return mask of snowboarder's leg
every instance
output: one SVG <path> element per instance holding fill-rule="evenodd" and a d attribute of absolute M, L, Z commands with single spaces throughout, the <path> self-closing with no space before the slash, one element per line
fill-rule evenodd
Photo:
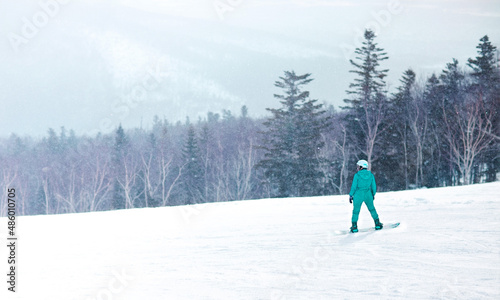
<path fill-rule="evenodd" d="M 376 210 L 373 202 L 373 198 L 369 198 L 365 200 L 365 203 L 374 221 L 379 219 L 379 217 Z"/>
<path fill-rule="evenodd" d="M 363 202 L 359 197 L 357 197 L 353 199 L 353 207 L 352 220 L 351 218 L 352 223 L 356 223 L 358 220 L 361 207 L 361 206 Z"/>

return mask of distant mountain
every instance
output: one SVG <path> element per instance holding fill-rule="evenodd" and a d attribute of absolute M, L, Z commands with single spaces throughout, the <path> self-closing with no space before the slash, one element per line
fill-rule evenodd
<path fill-rule="evenodd" d="M 441 71 L 452 58 L 457 58 L 462 65 L 477 53 L 475 47 L 479 38 L 487 34 L 493 37 L 499 36 L 498 7 L 486 1 L 460 2 L 450 9 L 448 1 L 434 1 L 428 4 L 399 1 L 254 0 L 250 1 L 206 0 L 106 0 L 43 0 L 39 1 L 0 1 L 0 138 L 13 132 L 38 136 L 46 134 L 47 128 L 65 127 L 75 129 L 77 134 L 108 132 L 122 123 L 124 127 L 148 126 L 155 114 L 174 122 L 189 117 L 194 120 L 210 111 L 217 112 L 227 108 L 237 115 L 242 105 L 247 105 L 251 116 L 267 115 L 265 108 L 279 105 L 272 95 L 277 92 L 273 84 L 285 70 L 293 70 L 298 74 L 311 73 L 315 80 L 308 86 L 312 97 L 339 107 L 346 96 L 345 92 L 353 78 L 349 61 L 362 39 L 362 33 L 366 27 L 374 27 L 379 35 L 379 42 L 389 55 L 385 66 L 390 70 L 387 80 L 390 90 L 398 85 L 401 74 L 411 66 L 420 77 Z"/>
<path fill-rule="evenodd" d="M 121 123 L 126 126 L 150 125 L 154 114 L 172 121 L 184 120 L 187 116 L 195 120 L 210 111 L 219 112 L 225 108 L 238 115 L 242 105 L 247 105 L 254 116 L 265 115 L 265 108 L 279 105 L 272 95 L 277 92 L 273 84 L 284 71 L 293 69 L 299 73 L 312 72 L 317 84 L 311 84 L 311 97 L 331 101 L 345 89 L 347 83 L 334 86 L 331 79 L 339 60 L 330 47 L 254 29 L 232 26 L 218 19 L 198 19 L 140 10 L 119 4 L 89 3 L 68 3 L 42 28 L 37 28 L 35 18 L 40 8 L 25 19 L 38 30 L 36 35 L 16 47 L 7 47 L 7 55 L 0 59 L 1 100 L 9 109 L 18 111 L 19 117 L 27 121 L 8 129 L 37 135 L 42 134 L 50 127 L 74 128 L 79 134 L 93 134 L 98 131 L 109 132 Z M 10 32 L 22 36 L 23 24 Z"/>

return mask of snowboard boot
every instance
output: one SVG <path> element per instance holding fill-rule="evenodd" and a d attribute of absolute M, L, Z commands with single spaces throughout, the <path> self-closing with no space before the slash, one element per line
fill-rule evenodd
<path fill-rule="evenodd" d="M 357 223 L 358 222 L 352 222 L 352 227 L 350 228 L 350 232 L 353 233 L 354 233 L 358 232 Z"/>
<path fill-rule="evenodd" d="M 376 219 L 375 222 L 375 230 L 381 230 L 383 228 L 383 224 L 381 223 L 379 219 Z"/>

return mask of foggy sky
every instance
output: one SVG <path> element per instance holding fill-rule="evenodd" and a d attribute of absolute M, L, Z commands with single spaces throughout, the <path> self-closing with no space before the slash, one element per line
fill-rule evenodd
<path fill-rule="evenodd" d="M 338 107 L 346 96 L 345 91 L 354 76 L 349 71 L 354 49 L 361 45 L 363 29 L 372 27 L 377 33 L 377 43 L 388 52 L 389 59 L 381 66 L 389 69 L 388 83 L 390 91 L 397 87 L 402 72 L 411 66 L 423 80 L 433 72 L 439 72 L 455 57 L 464 68 L 467 58 L 476 56 L 476 47 L 481 37 L 487 34 L 498 48 L 500 41 L 500 1 L 463 1 L 441 0 L 431 1 L 375 0 L 344 1 L 312 0 L 157 0 L 135 1 L 128 0 L 94 1 L 61 0 L 19 1 L 0 0 L 0 138 L 15 133 L 19 135 L 44 136 L 50 127 L 59 132 L 61 125 L 80 134 L 92 135 L 100 131 L 107 134 L 121 123 L 127 128 L 141 126 L 150 128 L 154 114 L 173 122 L 184 121 L 188 115 L 193 122 L 211 112 L 229 109 L 237 116 L 243 104 L 254 117 L 267 115 L 265 108 L 279 105 L 272 95 L 280 92 L 273 84 L 285 70 L 294 70 L 297 74 L 310 73 L 315 80 L 307 87 L 312 97 Z"/>

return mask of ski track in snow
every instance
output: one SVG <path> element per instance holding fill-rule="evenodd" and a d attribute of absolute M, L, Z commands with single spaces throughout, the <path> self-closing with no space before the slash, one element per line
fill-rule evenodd
<path fill-rule="evenodd" d="M 346 229 L 350 226 L 351 208 L 347 196 L 255 200 L 176 207 L 62 215 L 18 217 L 18 271 L 16 294 L 6 291 L 7 247 L 0 248 L 4 281 L 0 299 L 84 299 L 379 299 L 500 299 L 500 182 L 481 185 L 382 193 L 376 195 L 375 205 L 383 222 L 401 222 L 399 228 L 338 236 L 333 231 Z M 358 224 L 360 228 L 373 226 L 368 210 L 363 206 Z M 7 218 L 0 218 L 0 238 L 7 242 Z"/>

